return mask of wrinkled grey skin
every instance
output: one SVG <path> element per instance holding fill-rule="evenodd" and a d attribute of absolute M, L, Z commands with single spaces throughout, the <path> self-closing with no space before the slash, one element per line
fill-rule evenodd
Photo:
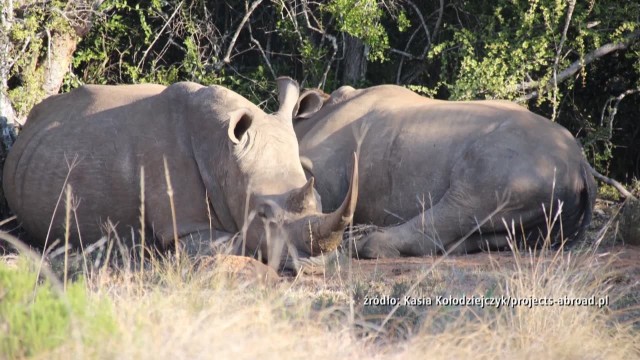
<path fill-rule="evenodd" d="M 357 150 L 357 137 L 362 140 L 359 156 L 359 198 L 354 217 L 354 223 L 384 226 L 383 230 L 370 233 L 355 244 L 357 255 L 366 258 L 406 256 L 419 256 L 447 251 L 463 253 L 508 246 L 504 221 L 510 226 L 515 223 L 516 237 L 532 244 L 548 233 L 543 205 L 548 215 L 551 205 L 555 216 L 559 207 L 558 200 L 562 201 L 562 230 L 557 222 L 551 234 L 556 242 L 561 238 L 580 238 L 590 221 L 595 197 L 596 185 L 580 149 L 572 135 L 564 128 L 513 103 L 502 101 L 449 102 L 424 98 L 402 87 L 384 85 L 359 90 L 345 86 L 328 95 L 316 90 L 310 90 L 302 94 L 294 111 L 294 127 L 299 140 L 301 160 L 308 175 L 314 175 L 324 210 L 336 209 L 348 188 L 349 165 L 343 160 L 352 152 Z M 453 245 L 466 234 L 474 231 L 480 222 L 481 228 L 458 246 Z M 498 209 L 488 222 L 482 221 Z"/>
<path fill-rule="evenodd" d="M 351 219 L 357 195 L 357 188 L 350 190 L 342 207 L 332 214 L 323 214 L 313 189 L 313 179 L 307 181 L 298 157 L 298 146 L 291 121 L 291 114 L 299 93 L 297 82 L 288 78 L 280 78 L 278 84 L 281 107 L 277 113 L 269 115 L 241 96 L 221 86 L 206 87 L 193 83 L 183 82 L 166 87 L 158 85 L 84 86 L 69 93 L 48 98 L 33 109 L 5 164 L 3 184 L 8 202 L 30 236 L 33 245 L 42 247 L 64 237 L 65 204 L 58 199 L 66 184 L 70 184 L 77 204 L 77 222 L 71 221 L 71 244 L 81 246 L 77 228 L 84 246 L 96 241 L 104 234 L 107 220 L 114 224 L 119 236 L 130 238 L 133 229 L 140 229 L 140 176 L 144 167 L 144 190 L 145 227 L 161 248 L 174 244 L 173 224 L 163 161 L 165 156 L 172 185 L 178 236 L 181 244 L 190 254 L 208 254 L 212 252 L 211 242 L 241 231 L 237 252 L 253 255 L 261 254 L 264 260 L 272 256 L 269 241 L 280 240 L 279 254 L 293 248 L 303 257 L 331 251 L 337 247 L 343 230 Z"/>

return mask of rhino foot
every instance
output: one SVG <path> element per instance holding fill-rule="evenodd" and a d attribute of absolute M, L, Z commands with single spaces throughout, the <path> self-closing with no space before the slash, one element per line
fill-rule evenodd
<path fill-rule="evenodd" d="M 215 230 L 204 230 L 191 233 L 180 238 L 179 242 L 182 252 L 186 253 L 189 258 L 198 258 L 207 256 L 211 256 L 219 254 L 228 254 L 233 252 L 233 238 L 231 234 Z"/>
<path fill-rule="evenodd" d="M 293 271 L 297 273 L 310 274 L 314 274 L 316 275 L 325 273 L 328 267 L 332 267 L 335 263 L 339 261 L 339 255 L 337 251 L 317 256 L 293 258 L 289 257 L 283 265 L 283 269 Z"/>
<path fill-rule="evenodd" d="M 384 231 L 374 231 L 357 240 L 352 241 L 349 246 L 352 246 L 352 256 L 358 258 L 370 259 L 385 258 L 396 258 L 401 256 L 401 253 L 395 243 L 394 238 Z"/>

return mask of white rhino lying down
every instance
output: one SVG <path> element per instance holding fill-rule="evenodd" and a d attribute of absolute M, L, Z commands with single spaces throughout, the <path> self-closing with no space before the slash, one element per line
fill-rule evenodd
<path fill-rule="evenodd" d="M 313 180 L 307 181 L 298 157 L 298 148 L 291 117 L 299 92 L 297 83 L 289 78 L 280 78 L 278 82 L 280 106 L 278 113 L 268 115 L 245 98 L 225 88 L 185 82 L 172 85 L 84 86 L 69 93 L 48 98 L 33 109 L 5 163 L 3 185 L 8 202 L 29 235 L 31 244 L 42 247 L 64 237 L 65 203 L 57 203 L 66 183 L 71 185 L 77 205 L 77 226 L 74 218 L 71 224 L 71 244 L 77 247 L 97 241 L 104 233 L 104 225 L 109 219 L 120 236 L 128 236 L 140 227 L 140 176 L 144 167 L 144 190 L 145 227 L 161 248 L 174 244 L 174 229 L 163 161 L 166 157 L 174 194 L 176 230 L 181 243 L 190 254 L 212 252 L 212 241 L 242 231 L 238 244 L 245 246 L 239 252 L 254 255 L 260 253 L 266 260 L 270 249 L 268 241 L 285 240 L 277 251 L 294 248 L 301 257 L 332 251 L 339 245 L 343 231 L 352 217 L 357 195 L 357 174 L 353 174 L 355 186 L 345 193 L 345 202 L 332 214 L 323 214 L 313 189 Z"/>
<path fill-rule="evenodd" d="M 456 102 L 427 99 L 399 86 L 385 85 L 358 90 L 347 86 L 339 88 L 329 96 L 317 90 L 309 90 L 302 94 L 295 109 L 294 127 L 299 140 L 301 158 L 306 171 L 313 176 L 325 210 L 338 208 L 349 187 L 349 164 L 344 161 L 357 147 L 357 134 L 364 134 L 359 155 L 359 198 L 353 222 L 388 227 L 367 235 L 356 243 L 357 255 L 364 258 L 415 256 L 449 251 L 465 253 L 487 248 L 502 248 L 508 245 L 505 221 L 512 229 L 512 222 L 520 239 L 532 244 L 547 234 L 546 214 L 553 207 L 554 217 L 559 207 L 558 200 L 562 201 L 561 224 L 557 223 L 552 232 L 552 240 L 581 238 L 591 219 L 596 187 L 587 162 L 572 135 L 564 128 L 515 104 L 504 101 L 482 101 Z M 453 250 L 452 245 L 474 230 L 479 223 L 480 229 Z M 486 222 L 481 222 L 498 209 L 504 196 L 508 196 L 509 202 Z"/>

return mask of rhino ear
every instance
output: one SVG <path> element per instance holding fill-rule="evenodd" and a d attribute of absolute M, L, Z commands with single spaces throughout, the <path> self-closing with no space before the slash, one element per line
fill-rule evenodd
<path fill-rule="evenodd" d="M 312 90 L 307 90 L 299 97 L 296 105 L 293 112 L 294 116 L 294 120 L 297 119 L 305 119 L 310 117 L 314 114 L 321 109 L 325 102 L 330 96 L 320 90 L 316 89 L 310 89 Z"/>
<path fill-rule="evenodd" d="M 296 104 L 296 100 L 299 96 L 299 86 L 297 82 L 289 77 L 277 77 L 278 97 L 280 106 L 277 113 L 279 118 L 285 122 L 290 124 L 292 120 L 293 110 Z"/>
<path fill-rule="evenodd" d="M 240 109 L 236 110 L 229 113 L 228 134 L 231 141 L 235 144 L 239 144 L 243 137 L 247 131 L 251 127 L 253 120 L 253 115 L 250 110 L 245 108 Z"/>

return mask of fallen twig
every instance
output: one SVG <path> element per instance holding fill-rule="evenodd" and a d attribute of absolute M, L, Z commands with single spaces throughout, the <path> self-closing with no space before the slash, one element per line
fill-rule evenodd
<path fill-rule="evenodd" d="M 637 198 L 622 185 L 622 184 L 615 180 L 605 176 L 596 171 L 594 168 L 590 167 L 591 172 L 595 178 L 605 183 L 614 187 L 624 198 L 633 199 L 637 200 Z"/>

